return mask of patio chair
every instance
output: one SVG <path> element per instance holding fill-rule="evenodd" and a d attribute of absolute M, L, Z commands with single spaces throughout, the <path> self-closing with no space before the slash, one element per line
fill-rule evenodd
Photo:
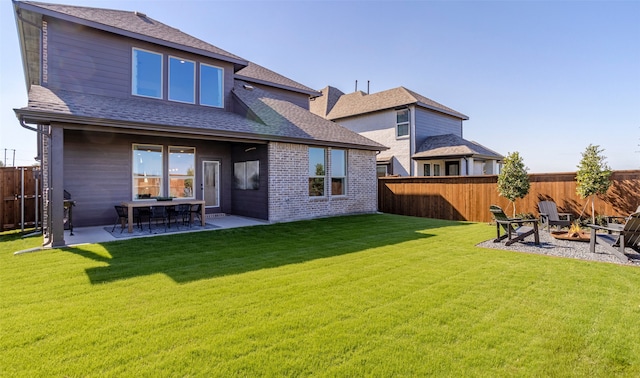
<path fill-rule="evenodd" d="M 636 212 L 629 216 L 625 224 L 621 227 L 602 226 L 589 224 L 588 226 L 591 228 L 590 243 L 590 252 L 595 253 L 596 244 L 603 246 L 609 252 L 615 255 L 623 262 L 628 262 L 628 258 L 625 254 L 625 248 L 628 247 L 640 252 L 640 212 Z M 597 229 L 607 231 L 607 233 L 597 233 Z"/>
<path fill-rule="evenodd" d="M 149 226 L 150 234 L 152 231 L 151 225 L 154 220 L 157 227 L 158 223 L 158 220 L 162 220 L 162 223 L 164 227 L 164 231 L 166 232 L 168 220 L 168 215 L 165 206 L 151 206 L 151 211 L 149 215 Z"/>
<path fill-rule="evenodd" d="M 202 209 L 201 204 L 192 204 L 190 205 L 189 214 L 189 225 L 191 228 L 191 221 L 193 215 L 193 219 L 197 218 L 200 222 L 202 222 L 201 213 Z"/>
<path fill-rule="evenodd" d="M 113 233 L 118 223 L 120 223 L 121 227 L 121 229 L 120 234 L 124 229 L 125 225 L 128 221 L 128 211 L 126 207 L 122 206 L 115 205 L 114 207 L 117 213 L 117 217 L 115 222 L 111 231 Z"/>
<path fill-rule="evenodd" d="M 495 205 L 491 205 L 490 210 L 496 222 L 497 237 L 493 242 L 499 242 L 507 238 L 505 245 L 508 246 L 516 242 L 524 240 L 527 236 L 534 235 L 534 239 L 535 245 L 540 245 L 540 242 L 538 230 L 538 219 L 530 219 L 508 218 L 500 207 Z M 507 233 L 504 235 L 500 235 L 500 230 L 502 229 Z M 532 224 L 532 226 L 523 226 L 528 223 Z"/>
<path fill-rule="evenodd" d="M 189 224 L 190 215 L 189 211 L 190 211 L 191 204 L 180 204 L 176 206 L 168 209 L 169 225 L 170 225 L 172 216 L 175 220 L 175 224 L 179 229 L 179 224 L 185 225 Z"/>
<path fill-rule="evenodd" d="M 621 216 L 605 216 L 606 221 L 608 226 L 610 225 L 619 224 L 623 224 L 631 217 L 629 216 L 625 216 L 627 217 Z M 639 213 L 640 211 L 640 204 L 634 212 L 635 213 Z"/>
<path fill-rule="evenodd" d="M 551 226 L 557 226 L 558 228 L 567 227 L 571 226 L 571 213 L 558 213 L 557 207 L 554 201 L 542 201 L 538 203 L 538 209 L 540 214 L 540 218 L 544 228 L 545 225 L 549 232 Z"/>

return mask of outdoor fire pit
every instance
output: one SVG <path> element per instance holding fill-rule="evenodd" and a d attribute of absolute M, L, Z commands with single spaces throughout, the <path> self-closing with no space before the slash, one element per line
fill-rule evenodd
<path fill-rule="evenodd" d="M 559 231 L 551 232 L 551 235 L 555 238 L 560 240 L 577 241 L 588 242 L 590 239 L 590 233 L 583 231 L 579 225 L 574 223 L 568 231 Z"/>
<path fill-rule="evenodd" d="M 575 233 L 572 234 L 568 232 L 564 231 L 553 231 L 555 232 L 551 232 L 551 234 L 555 239 L 573 241 L 577 241 L 588 242 L 590 239 L 590 234 L 586 232 L 582 231 Z"/>

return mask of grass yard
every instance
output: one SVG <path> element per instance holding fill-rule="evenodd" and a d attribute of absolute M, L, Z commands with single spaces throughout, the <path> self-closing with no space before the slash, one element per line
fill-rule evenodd
<path fill-rule="evenodd" d="M 494 228 L 488 225 L 378 214 L 345 217 L 121 241 L 13 256 L 14 251 L 37 245 L 41 238 L 21 239 L 17 233 L 0 235 L 0 377 L 64 376 L 68 377 L 271 376 L 640 376 L 640 268 L 477 248 L 475 244 L 493 237 Z"/>

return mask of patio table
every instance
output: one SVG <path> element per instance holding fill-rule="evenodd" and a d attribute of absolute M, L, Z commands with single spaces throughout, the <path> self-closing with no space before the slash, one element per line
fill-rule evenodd
<path fill-rule="evenodd" d="M 175 200 L 167 201 L 146 200 L 138 201 L 123 201 L 120 205 L 127 207 L 128 211 L 128 232 L 131 233 L 133 232 L 133 209 L 136 208 L 144 207 L 161 206 L 165 207 L 176 206 L 182 204 L 188 204 L 192 205 L 201 204 L 201 225 L 205 226 L 205 200 L 187 199 L 173 199 Z M 190 221 L 193 222 L 194 215 L 192 213 Z"/>

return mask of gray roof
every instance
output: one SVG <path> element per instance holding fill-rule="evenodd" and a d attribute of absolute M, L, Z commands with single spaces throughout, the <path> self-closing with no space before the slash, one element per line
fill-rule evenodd
<path fill-rule="evenodd" d="M 412 104 L 459 118 L 465 120 L 469 119 L 467 116 L 432 100 L 416 93 L 403 87 L 396 88 L 372 94 L 367 94 L 361 91 L 343 95 L 340 98 L 325 117 L 332 120 L 383 110 L 389 109 Z"/>
<path fill-rule="evenodd" d="M 266 68 L 250 61 L 248 66 L 235 73 L 236 78 L 246 81 L 259 84 L 263 84 L 307 94 L 311 96 L 320 96 L 319 92 L 312 89 Z"/>
<path fill-rule="evenodd" d="M 311 139 L 339 146 L 358 146 L 374 150 L 386 150 L 386 147 L 346 128 L 312 113 L 294 104 L 271 93 L 259 89 L 237 80 L 233 92 L 240 102 L 258 119 L 267 124 L 276 126 L 281 130 L 288 132 L 295 130 L 304 132 Z"/>
<path fill-rule="evenodd" d="M 332 86 L 328 86 L 321 90 L 321 96 L 310 99 L 309 106 L 309 110 L 315 114 L 319 115 L 326 118 L 328 114 L 335 105 L 340 98 L 344 93 L 338 89 Z"/>
<path fill-rule="evenodd" d="M 81 127 L 109 127 L 113 129 L 143 130 L 148 132 L 161 133 L 191 137 L 204 136 L 229 140 L 278 141 L 335 146 L 350 146 L 363 149 L 378 150 L 385 148 L 376 143 L 349 131 L 332 122 L 319 118 L 333 127 L 310 118 L 309 116 L 317 117 L 305 110 L 285 101 L 272 100 L 257 96 L 238 96 L 265 103 L 261 108 L 252 103 L 252 108 L 260 122 L 221 109 L 142 98 L 117 98 L 60 90 L 55 91 L 38 85 L 32 85 L 29 94 L 28 107 L 14 110 L 27 122 L 45 124 L 55 121 L 75 124 Z"/>
<path fill-rule="evenodd" d="M 15 3 L 21 9 L 70 21 L 106 31 L 139 39 L 178 49 L 212 57 L 218 59 L 235 63 L 238 69 L 246 65 L 247 61 L 235 55 L 192 36 L 155 20 L 139 12 L 55 4 L 28 1 Z"/>
<path fill-rule="evenodd" d="M 417 150 L 417 151 L 411 158 L 418 159 L 453 158 L 458 157 L 472 157 L 485 158 L 501 160 L 505 157 L 473 141 L 468 141 L 454 134 L 440 135 L 428 137 Z"/>

